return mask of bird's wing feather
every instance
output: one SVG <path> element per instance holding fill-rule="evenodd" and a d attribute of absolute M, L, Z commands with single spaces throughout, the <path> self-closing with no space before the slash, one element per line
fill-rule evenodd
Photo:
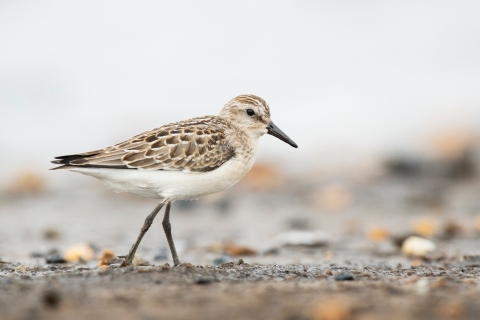
<path fill-rule="evenodd" d="M 126 141 L 104 149 L 75 155 L 57 157 L 54 163 L 72 166 L 150 170 L 167 170 L 201 172 L 210 171 L 220 166 L 235 155 L 234 150 L 228 143 L 226 133 L 229 124 L 217 117 L 201 117 L 166 125 L 138 135 Z"/>

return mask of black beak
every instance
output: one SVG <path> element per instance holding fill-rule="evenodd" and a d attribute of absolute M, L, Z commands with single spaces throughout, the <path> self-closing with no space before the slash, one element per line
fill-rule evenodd
<path fill-rule="evenodd" d="M 292 140 L 279 128 L 272 122 L 271 121 L 267 127 L 268 132 L 267 133 L 285 142 L 295 148 L 298 148 L 298 145 Z"/>

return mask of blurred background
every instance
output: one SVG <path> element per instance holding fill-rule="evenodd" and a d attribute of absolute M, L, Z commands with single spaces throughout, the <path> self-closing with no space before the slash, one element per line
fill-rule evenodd
<path fill-rule="evenodd" d="M 371 258 L 379 251 L 396 254 L 395 239 L 413 233 L 431 241 L 442 254 L 479 253 L 474 241 L 480 231 L 479 166 L 480 88 L 480 1 L 235 1 L 124 2 L 120 1 L 24 1 L 0 0 L 0 145 L 2 152 L 0 171 L 0 259 L 41 262 L 54 249 L 61 255 L 77 243 L 85 244 L 96 253 L 106 248 L 125 254 L 156 201 L 115 194 L 93 178 L 66 172 L 48 172 L 54 156 L 94 150 L 117 143 L 136 134 L 167 123 L 201 115 L 217 114 L 225 103 L 238 94 L 253 93 L 269 102 L 274 122 L 300 146 L 296 150 L 268 135 L 261 139 L 257 164 L 247 178 L 229 191 L 197 201 L 174 204 L 172 221 L 175 239 L 185 259 L 199 263 L 214 263 L 250 253 L 258 262 L 317 262 L 367 251 Z M 159 220 L 142 242 L 139 253 L 151 262 L 170 260 Z M 308 254 L 282 255 L 284 245 L 321 248 Z M 453 237 L 467 242 L 444 241 Z"/>

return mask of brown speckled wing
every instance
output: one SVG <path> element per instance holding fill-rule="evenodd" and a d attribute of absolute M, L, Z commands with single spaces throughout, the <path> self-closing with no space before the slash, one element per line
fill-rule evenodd
<path fill-rule="evenodd" d="M 209 117 L 201 117 L 166 125 L 138 135 L 126 141 L 101 150 L 69 156 L 57 157 L 54 163 L 72 166 L 86 167 L 151 170 L 170 170 L 200 172 L 210 171 L 216 169 L 235 155 L 234 149 L 227 143 L 226 130 L 230 127 L 225 120 L 214 116 Z"/>

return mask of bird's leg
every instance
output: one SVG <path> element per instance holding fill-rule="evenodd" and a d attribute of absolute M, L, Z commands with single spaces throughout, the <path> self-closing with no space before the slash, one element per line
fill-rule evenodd
<path fill-rule="evenodd" d="M 175 247 L 171 231 L 171 225 L 169 219 L 171 204 L 171 202 L 168 202 L 166 207 L 165 212 L 164 218 L 162 223 L 167 239 L 170 249 L 174 262 L 174 266 L 178 266 L 180 263 Z"/>
<path fill-rule="evenodd" d="M 141 229 L 140 233 L 138 236 L 136 241 L 133 245 L 128 254 L 120 266 L 120 267 L 124 267 L 132 265 L 132 262 L 136 251 L 143 237 L 148 230 L 159 211 L 160 211 L 167 201 L 167 199 L 165 199 L 160 202 L 155 208 L 147 217 L 142 228 Z"/>

